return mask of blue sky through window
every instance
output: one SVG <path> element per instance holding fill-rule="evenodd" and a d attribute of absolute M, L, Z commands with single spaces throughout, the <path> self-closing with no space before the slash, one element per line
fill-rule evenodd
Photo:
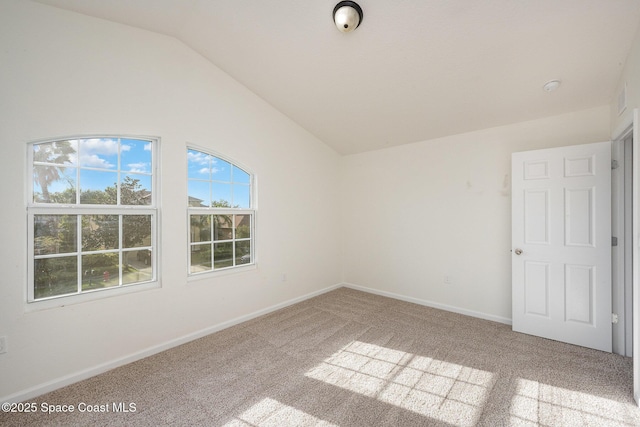
<path fill-rule="evenodd" d="M 230 207 L 245 208 L 250 208 L 250 175 L 240 168 L 220 158 L 195 150 L 189 149 L 188 154 L 188 176 L 189 182 L 188 186 L 189 204 L 196 207 L 198 202 L 205 207 L 210 207 L 210 203 L 222 201 L 228 203 Z"/>
<path fill-rule="evenodd" d="M 53 199 L 55 195 L 70 189 L 74 190 L 79 188 L 80 193 L 87 191 L 103 191 L 108 187 L 113 187 L 118 183 L 119 175 L 122 182 L 126 176 L 139 181 L 143 189 L 151 191 L 152 157 L 152 141 L 136 139 L 102 138 L 88 138 L 82 139 L 50 142 L 33 145 L 34 170 L 34 200 L 44 202 L 55 200 L 46 200 L 44 193 L 49 193 Z"/>

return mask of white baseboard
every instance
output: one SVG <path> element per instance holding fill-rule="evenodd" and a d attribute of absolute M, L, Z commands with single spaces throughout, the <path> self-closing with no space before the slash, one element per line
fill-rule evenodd
<path fill-rule="evenodd" d="M 343 283 L 342 286 L 345 287 L 370 293 L 400 300 L 447 311 L 465 315 L 473 317 L 505 324 L 512 325 L 512 320 L 508 318 L 493 315 L 457 307 L 430 301 L 402 295 L 394 293 L 366 287 L 349 283 Z"/>
<path fill-rule="evenodd" d="M 501 317 L 411 297 L 348 283 L 340 283 L 308 294 L 285 301 L 251 313 L 209 327 L 165 342 L 126 356 L 47 382 L 11 395 L 0 398 L 0 402 L 23 402 L 60 388 L 92 377 L 116 368 L 200 338 L 252 319 L 261 316 L 339 288 L 344 287 L 408 302 L 501 323 L 511 325 L 511 319 Z"/>
<path fill-rule="evenodd" d="M 203 337 L 238 324 L 320 295 L 343 286 L 341 283 L 298 297 L 277 304 L 212 326 L 165 342 L 126 356 L 44 383 L 8 396 L 0 397 L 0 402 L 23 402 L 60 388 L 92 377 L 116 368 L 153 355 L 169 349 Z"/>

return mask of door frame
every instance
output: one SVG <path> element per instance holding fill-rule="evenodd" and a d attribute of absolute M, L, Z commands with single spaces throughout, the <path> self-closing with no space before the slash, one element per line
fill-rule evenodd
<path fill-rule="evenodd" d="M 612 160 L 617 162 L 617 167 L 612 170 L 612 234 L 617 240 L 617 245 L 612 248 L 612 312 L 618 316 L 618 322 L 613 324 L 612 337 L 613 352 L 628 357 L 632 356 L 632 346 L 633 342 L 632 333 L 633 329 L 632 324 L 633 317 L 632 300 L 632 218 L 632 184 L 633 160 L 632 155 L 633 127 L 632 125 L 612 141 Z"/>
<path fill-rule="evenodd" d="M 633 360 L 633 392 L 636 403 L 640 406 L 640 249 L 640 137 L 640 111 L 636 107 L 613 133 L 612 141 L 620 141 L 632 136 L 632 187 L 631 215 L 632 219 L 632 228 L 631 239 L 632 279 L 631 277 L 632 291 L 631 313 L 632 321 L 632 343 L 628 347 L 632 348 Z M 625 342 L 625 347 L 630 343 Z"/>

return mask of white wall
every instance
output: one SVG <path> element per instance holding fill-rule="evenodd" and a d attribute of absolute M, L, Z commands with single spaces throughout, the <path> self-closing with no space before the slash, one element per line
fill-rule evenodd
<path fill-rule="evenodd" d="M 373 289 L 378 292 L 395 294 L 429 304 L 442 306 L 508 323 L 511 318 L 511 211 L 510 176 L 512 152 L 609 140 L 609 105 L 584 111 L 500 127 L 345 157 L 342 161 L 343 178 L 344 272 L 346 282 Z M 449 276 L 451 284 L 444 284 L 444 276 Z"/>
<path fill-rule="evenodd" d="M 0 188 L 2 199 L 0 239 L 0 336 L 7 336 L 9 352 L 0 356 L 0 401 L 12 396 L 24 397 L 96 368 L 233 319 L 327 288 L 340 282 L 339 233 L 329 232 L 339 224 L 339 155 L 187 47 L 174 39 L 20 0 L 3 0 L 0 5 Z M 25 195 L 27 142 L 38 139 L 97 133 L 161 136 L 161 288 L 52 309 L 25 313 L 24 299 L 27 273 Z M 258 268 L 249 272 L 187 283 L 186 142 L 212 149 L 247 166 L 257 175 L 259 184 L 257 249 Z"/>

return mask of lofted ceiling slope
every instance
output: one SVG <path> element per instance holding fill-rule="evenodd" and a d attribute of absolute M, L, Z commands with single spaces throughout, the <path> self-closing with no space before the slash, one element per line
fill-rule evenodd
<path fill-rule="evenodd" d="M 331 14 L 337 0 L 108 0 L 35 0 L 40 3 L 176 37 L 340 153 L 351 154 L 554 115 L 608 104 L 611 100 L 640 22 L 640 0 L 401 0 L 395 1 L 357 0 L 364 12 L 363 22 L 355 32 L 343 34 L 334 27 Z M 541 87 L 552 78 L 563 81 L 557 92 L 545 92 Z"/>

